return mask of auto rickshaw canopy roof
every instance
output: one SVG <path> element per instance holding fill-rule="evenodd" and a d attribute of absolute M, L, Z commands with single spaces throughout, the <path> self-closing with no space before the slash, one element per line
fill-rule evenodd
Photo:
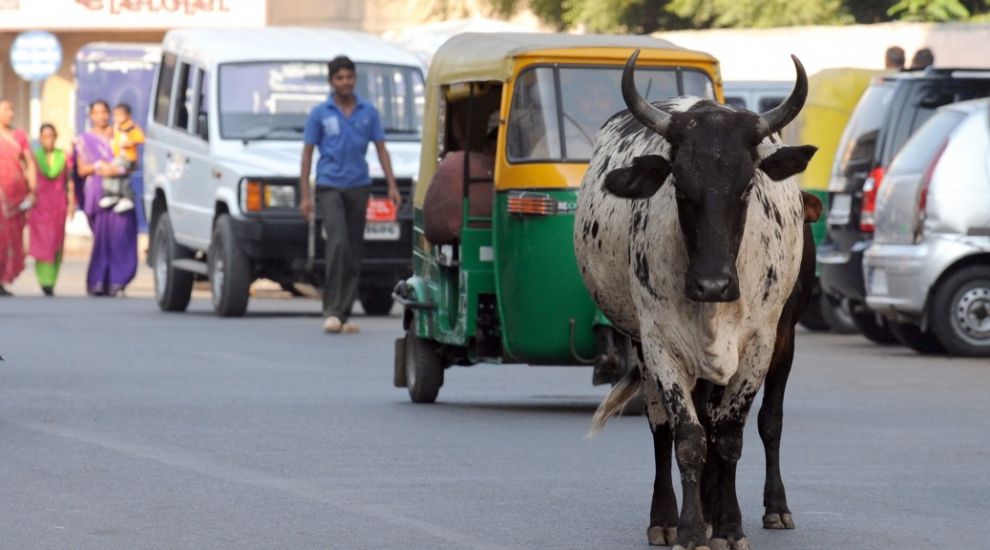
<path fill-rule="evenodd" d="M 543 34 L 531 33 L 464 33 L 451 38 L 438 49 L 432 60 L 429 77 L 432 85 L 441 85 L 475 81 L 505 81 L 513 75 L 515 58 L 528 55 L 557 56 L 575 58 L 586 57 L 593 58 L 612 57 L 625 60 L 633 49 L 643 49 L 640 59 L 646 61 L 662 56 L 666 59 L 686 59 L 716 62 L 715 58 L 708 54 L 682 48 L 668 41 L 648 36 Z"/>

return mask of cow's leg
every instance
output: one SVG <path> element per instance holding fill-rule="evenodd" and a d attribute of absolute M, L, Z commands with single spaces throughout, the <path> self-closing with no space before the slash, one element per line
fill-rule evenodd
<path fill-rule="evenodd" d="M 653 376 L 644 369 L 641 369 L 644 381 L 643 390 L 647 408 L 647 413 L 653 437 L 656 469 L 648 532 L 649 545 L 670 546 L 677 543 L 677 530 L 678 518 L 677 503 L 671 479 L 673 435 L 670 421 L 660 395 L 660 389 Z"/>
<path fill-rule="evenodd" d="M 795 525 L 787 504 L 785 491 L 781 476 L 779 460 L 783 417 L 783 402 L 786 385 L 794 356 L 794 327 L 789 327 L 781 336 L 784 340 L 779 342 L 766 378 L 763 401 L 758 418 L 759 432 L 764 445 L 766 458 L 766 478 L 764 492 L 765 514 L 763 518 L 764 529 L 793 529 Z"/>
<path fill-rule="evenodd" d="M 677 544 L 674 550 L 708 550 L 706 529 L 702 513 L 700 490 L 701 477 L 705 462 L 707 449 L 704 429 L 698 419 L 691 394 L 691 388 L 686 379 L 685 370 L 669 359 L 659 347 L 644 344 L 646 360 L 657 384 L 673 430 L 676 460 L 681 474 L 683 501 L 677 528 Z M 650 342 L 648 336 L 643 342 Z"/>
<path fill-rule="evenodd" d="M 712 550 L 749 550 L 749 545 L 742 528 L 742 520 L 736 492 L 736 467 L 742 451 L 744 423 L 769 366 L 773 340 L 754 340 L 751 344 L 752 355 L 746 358 L 740 366 L 739 372 L 731 379 L 713 412 L 711 437 L 718 463 L 718 481 L 713 518 Z"/>

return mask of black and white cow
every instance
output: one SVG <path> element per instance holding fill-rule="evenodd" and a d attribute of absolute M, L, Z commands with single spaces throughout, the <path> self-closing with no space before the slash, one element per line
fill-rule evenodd
<path fill-rule="evenodd" d="M 633 73 L 638 51 L 628 60 L 622 79 L 622 94 L 629 109 L 611 118 L 602 129 L 579 196 L 575 230 L 576 255 L 583 278 L 598 305 L 616 327 L 636 341 L 640 366 L 610 392 L 595 415 L 593 433 L 642 388 L 654 437 L 657 471 L 648 537 L 652 544 L 675 544 L 682 549 L 748 549 L 735 491 L 735 467 L 741 452 L 743 424 L 757 392 L 767 378 L 768 391 L 760 417 L 761 434 L 767 447 L 768 469 L 765 527 L 792 527 L 776 463 L 784 386 L 793 356 L 793 328 L 811 285 L 798 285 L 799 272 L 813 276 L 814 259 L 809 232 L 803 227 L 806 217 L 816 219 L 822 206 L 812 196 L 803 197 L 793 176 L 804 169 L 816 150 L 813 146 L 785 147 L 774 136 L 800 112 L 807 95 L 807 76 L 796 57 L 797 82 L 788 100 L 762 116 L 699 98 L 680 98 L 650 105 L 635 90 Z M 684 505 L 679 517 L 670 478 L 672 440 L 683 486 Z"/>

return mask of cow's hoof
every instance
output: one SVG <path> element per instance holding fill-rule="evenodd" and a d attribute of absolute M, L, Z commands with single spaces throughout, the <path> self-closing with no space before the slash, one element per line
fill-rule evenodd
<path fill-rule="evenodd" d="M 672 546 L 676 544 L 677 540 L 677 527 L 666 527 L 655 525 L 648 528 L 648 541 L 651 546 Z"/>
<path fill-rule="evenodd" d="M 777 530 L 784 529 L 794 529 L 795 525 L 791 513 L 770 513 L 764 515 L 763 520 L 764 529 L 773 529 Z"/>
<path fill-rule="evenodd" d="M 709 542 L 710 550 L 750 550 L 750 546 L 747 539 L 744 537 L 734 541 L 721 538 L 712 538 Z"/>
<path fill-rule="evenodd" d="M 713 535 L 713 524 L 709 523 L 705 523 L 705 535 L 706 539 L 711 539 Z"/>

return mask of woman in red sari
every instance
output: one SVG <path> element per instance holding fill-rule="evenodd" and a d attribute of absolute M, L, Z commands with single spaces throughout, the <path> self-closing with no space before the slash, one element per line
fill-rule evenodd
<path fill-rule="evenodd" d="M 71 178 L 67 177 L 71 172 L 71 158 L 63 151 L 55 147 L 57 136 L 56 128 L 50 124 L 43 124 L 40 130 L 39 139 L 41 147 L 34 152 L 38 169 L 36 203 L 28 215 L 30 254 L 35 260 L 35 268 L 38 282 L 46 296 L 53 296 L 61 262 L 65 233 L 66 220 L 75 209 L 73 183 Z"/>
<path fill-rule="evenodd" d="M 0 296 L 11 295 L 3 286 L 13 282 L 23 269 L 25 256 L 23 235 L 25 224 L 25 211 L 33 205 L 36 186 L 36 169 L 35 162 L 24 133 L 11 128 L 14 113 L 11 102 L 0 99 Z"/>

